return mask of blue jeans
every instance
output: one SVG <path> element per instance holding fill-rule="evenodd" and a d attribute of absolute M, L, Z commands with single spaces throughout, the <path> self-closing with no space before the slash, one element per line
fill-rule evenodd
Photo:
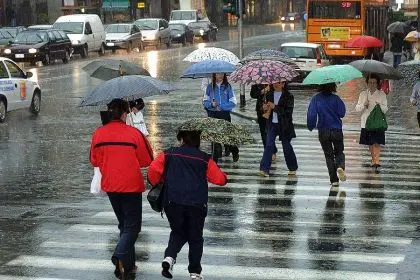
<path fill-rule="evenodd" d="M 118 221 L 118 227 L 120 231 L 120 237 L 114 252 L 112 259 L 116 258 L 122 261 L 125 270 L 129 271 L 133 269 L 135 264 L 135 243 L 141 229 L 142 217 L 142 198 L 141 193 L 108 193 L 108 196 Z"/>
<path fill-rule="evenodd" d="M 263 155 L 262 159 L 260 163 L 260 170 L 265 171 L 263 172 L 269 173 L 272 161 L 272 156 L 274 152 L 275 154 L 276 149 L 275 140 L 277 136 L 279 136 L 278 126 L 276 124 L 269 123 L 267 126 L 266 146 L 265 146 Z M 291 139 L 284 139 L 280 142 L 282 142 L 283 151 L 287 167 L 290 171 L 294 171 L 298 169 L 297 159 L 293 148 L 291 144 Z"/>

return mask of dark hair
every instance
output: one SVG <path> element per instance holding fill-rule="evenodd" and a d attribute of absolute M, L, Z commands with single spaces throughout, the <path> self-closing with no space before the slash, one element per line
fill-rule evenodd
<path fill-rule="evenodd" d="M 228 82 L 226 73 L 224 73 L 223 82 L 222 80 L 222 85 L 223 85 L 227 86 L 225 87 L 230 86 L 230 83 Z M 213 89 L 215 88 L 216 84 L 216 73 L 213 73 L 212 76 L 212 83 Z"/>
<path fill-rule="evenodd" d="M 201 131 L 186 131 L 182 130 L 178 132 L 177 137 L 177 138 L 180 142 L 182 138 L 184 145 L 192 147 L 199 148 L 201 140 L 200 139 L 201 135 Z"/>
<path fill-rule="evenodd" d="M 129 106 L 128 102 L 121 99 L 113 99 L 108 105 L 108 112 L 110 120 L 119 120 L 124 113 L 128 113 L 129 111 Z"/>
<path fill-rule="evenodd" d="M 319 85 L 318 90 L 319 92 L 326 93 L 332 93 L 337 91 L 337 87 L 336 83 L 326 83 L 328 84 L 323 84 Z"/>
<path fill-rule="evenodd" d="M 142 98 L 140 98 L 134 101 L 129 101 L 129 102 L 130 109 L 137 108 L 135 109 L 142 110 L 145 106 L 144 102 Z"/>
<path fill-rule="evenodd" d="M 380 83 L 381 81 L 379 76 L 375 74 L 369 74 L 366 78 L 366 84 L 368 83 L 369 79 L 375 79 L 377 83 L 377 89 L 380 89 Z"/>

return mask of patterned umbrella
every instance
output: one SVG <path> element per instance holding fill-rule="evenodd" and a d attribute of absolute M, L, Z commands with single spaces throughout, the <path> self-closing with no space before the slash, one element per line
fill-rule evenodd
<path fill-rule="evenodd" d="M 108 80 L 118 77 L 122 75 L 124 76 L 129 75 L 141 75 L 150 76 L 150 73 L 145 69 L 133 63 L 124 60 L 104 59 L 96 60 L 89 63 L 82 69 L 87 72 L 92 77 L 107 81 Z"/>
<path fill-rule="evenodd" d="M 206 48 L 198 49 L 192 52 L 186 57 L 185 57 L 183 61 L 192 62 L 200 62 L 204 60 L 220 60 L 224 61 L 229 62 L 235 65 L 239 63 L 239 59 L 236 55 L 229 51 L 225 49 L 212 47 L 210 47 Z"/>
<path fill-rule="evenodd" d="M 356 48 L 379 48 L 383 46 L 383 45 L 382 41 L 377 38 L 372 36 L 363 35 L 361 36 L 357 36 L 345 42 L 345 47 Z"/>
<path fill-rule="evenodd" d="M 286 79 L 287 81 L 291 81 L 293 78 L 298 76 L 299 74 L 293 67 L 287 64 L 280 61 L 262 60 L 255 60 L 247 63 L 241 66 L 233 72 L 230 76 L 230 81 L 242 84 L 271 84 L 277 82 L 282 78 Z"/>
<path fill-rule="evenodd" d="M 107 81 L 96 87 L 87 94 L 81 101 L 80 106 L 89 106 L 104 105 L 116 98 L 134 100 L 157 94 L 165 94 L 177 89 L 166 82 L 149 76 L 132 75 L 128 76 L 122 76 Z"/>
<path fill-rule="evenodd" d="M 225 120 L 212 118 L 206 117 L 208 118 L 195 118 L 187 121 L 182 124 L 177 130 L 184 131 L 201 131 L 201 139 L 207 141 L 224 144 L 231 145 L 236 145 L 251 144 L 255 142 L 252 136 L 246 127 L 241 125 L 231 123 Z"/>
<path fill-rule="evenodd" d="M 283 52 L 277 50 L 267 49 L 262 49 L 253 52 L 249 54 L 242 59 L 241 59 L 240 63 L 246 63 L 250 61 L 259 60 L 274 60 L 284 62 L 290 64 L 294 64 L 293 60 L 291 60 L 289 56 Z"/>
<path fill-rule="evenodd" d="M 214 73 L 229 73 L 229 74 L 235 70 L 235 66 L 232 64 L 228 62 L 220 60 L 205 60 L 200 62 L 199 62 L 192 65 L 186 70 L 181 78 L 202 78 L 211 76 Z"/>

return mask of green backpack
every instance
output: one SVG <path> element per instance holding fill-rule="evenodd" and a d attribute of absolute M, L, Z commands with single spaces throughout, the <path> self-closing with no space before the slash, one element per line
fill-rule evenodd
<path fill-rule="evenodd" d="M 388 127 L 385 114 L 382 111 L 379 104 L 377 104 L 371 112 L 366 121 L 365 129 L 371 131 L 386 131 Z"/>

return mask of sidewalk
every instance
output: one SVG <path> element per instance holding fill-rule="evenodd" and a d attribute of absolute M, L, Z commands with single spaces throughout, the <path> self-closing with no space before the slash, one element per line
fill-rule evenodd
<path fill-rule="evenodd" d="M 410 106 L 409 101 L 409 97 L 411 93 L 411 87 L 398 92 L 393 92 L 388 95 L 388 105 L 389 109 L 387 113 L 389 127 L 387 133 L 420 136 L 420 130 L 418 127 L 415 108 Z M 346 116 L 343 120 L 343 129 L 349 131 L 360 131 L 360 114 L 354 110 L 359 94 L 363 89 L 364 80 L 351 81 L 338 88 L 338 93 L 345 103 L 347 111 Z M 307 108 L 311 98 L 316 92 L 316 90 L 308 90 L 292 89 L 291 91 L 295 98 L 294 123 L 296 128 L 306 128 L 306 118 Z M 246 105 L 243 109 L 238 107 L 232 114 L 253 121 L 257 121 L 255 109 L 255 99 L 251 99 L 249 95 L 249 89 L 245 89 L 246 101 Z"/>

